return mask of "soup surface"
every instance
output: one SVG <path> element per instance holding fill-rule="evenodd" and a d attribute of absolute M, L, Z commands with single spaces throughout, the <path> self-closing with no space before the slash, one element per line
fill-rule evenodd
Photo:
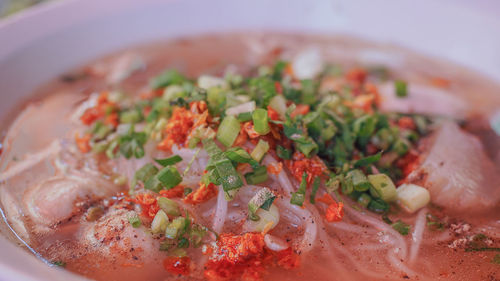
<path fill-rule="evenodd" d="M 0 201 L 7 223 L 27 247 L 49 264 L 98 280 L 318 280 L 500 280 L 500 128 L 500 86 L 463 68 L 393 47 L 369 43 L 351 38 L 255 33 L 218 35 L 175 40 L 127 49 L 66 73 L 39 90 L 17 113 L 4 137 L 0 160 Z"/>

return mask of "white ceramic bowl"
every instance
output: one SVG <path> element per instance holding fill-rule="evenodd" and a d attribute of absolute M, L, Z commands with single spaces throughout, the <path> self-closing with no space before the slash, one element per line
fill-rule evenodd
<path fill-rule="evenodd" d="M 117 49 L 147 41 L 197 34 L 244 30 L 263 30 L 347 34 L 382 42 L 386 42 L 404 46 L 419 52 L 446 59 L 469 67 L 500 81 L 500 3 L 486 0 L 475 1 L 393 0 L 319 0 L 315 1 L 297 0 L 253 0 L 249 1 L 233 0 L 186 0 L 182 1 L 138 0 L 67 0 L 50 2 L 0 22 L 0 121 L 14 105 L 29 95 L 34 88 L 68 69 L 84 63 L 90 59 Z M 46 265 L 4 238 L 0 236 L 0 280 L 83 280 L 82 278 Z M 0 122 L 0 130 L 9 125 Z"/>

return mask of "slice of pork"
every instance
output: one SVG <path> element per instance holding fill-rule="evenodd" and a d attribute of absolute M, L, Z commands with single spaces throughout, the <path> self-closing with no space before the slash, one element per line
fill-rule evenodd
<path fill-rule="evenodd" d="M 454 95 L 450 91 L 430 86 L 419 84 L 408 84 L 407 97 L 401 98 L 396 96 L 395 91 L 394 82 L 389 82 L 379 86 L 379 92 L 382 98 L 381 109 L 387 112 L 414 113 L 442 116 L 459 119 L 466 117 L 468 107 L 464 100 Z"/>
<path fill-rule="evenodd" d="M 492 207 L 500 201 L 500 187 L 499 170 L 486 154 L 481 143 L 478 138 L 462 130 L 454 123 L 445 121 L 429 140 L 428 149 L 422 159 L 420 166 L 407 177 L 412 182 L 422 184 L 431 192 L 431 201 L 436 204 L 445 207 L 451 211 L 465 211 L 480 212 Z"/>
<path fill-rule="evenodd" d="M 119 187 L 112 184 L 108 181 L 90 174 L 84 177 L 77 175 L 57 175 L 44 180 L 27 189 L 23 199 L 26 212 L 34 226 L 38 231 L 47 230 L 60 223 L 67 221 L 73 216 L 83 212 L 89 204 L 103 198 L 114 195 L 118 192 Z"/>

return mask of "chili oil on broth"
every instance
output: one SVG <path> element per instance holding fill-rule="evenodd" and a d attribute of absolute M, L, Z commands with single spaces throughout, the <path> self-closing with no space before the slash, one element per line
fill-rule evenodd
<path fill-rule="evenodd" d="M 206 73 L 221 76 L 229 64 L 241 73 L 251 73 L 256 65 L 271 63 L 279 57 L 290 58 L 305 50 L 319 50 L 325 60 L 340 64 L 347 68 L 362 65 L 387 65 L 395 77 L 407 80 L 411 86 L 415 84 L 432 87 L 432 77 L 444 77 L 451 82 L 448 89 L 458 101 L 450 113 L 461 120 L 471 116 L 476 124 L 471 131 L 485 125 L 483 121 L 500 106 L 499 86 L 492 82 L 462 68 L 418 55 L 390 46 L 377 45 L 350 38 L 278 34 L 232 34 L 210 36 L 155 43 L 125 50 L 95 61 L 85 67 L 72 71 L 63 79 L 57 79 L 37 91 L 37 103 L 27 102 L 26 110 L 8 131 L 0 165 L 5 172 L 22 160 L 31 159 L 44 151 L 43 160 L 29 167 L 29 177 L 26 170 L 2 182 L 1 195 L 3 209 L 10 225 L 36 252 L 49 261 L 65 260 L 67 270 L 100 280 L 165 280 L 177 278 L 164 270 L 162 263 L 165 253 L 158 251 L 159 241 L 141 229 L 131 229 L 124 211 L 110 209 L 96 222 L 86 222 L 82 219 L 88 209 L 110 201 L 117 192 L 128 188 L 112 183 L 116 172 L 130 174 L 128 165 L 107 160 L 99 157 L 78 155 L 72 147 L 74 129 L 79 126 L 69 121 L 80 103 L 91 93 L 115 88 L 130 94 L 142 93 L 150 78 L 166 68 L 176 68 L 191 78 Z M 449 216 L 449 222 L 457 225 L 470 224 L 474 232 L 485 232 L 498 244 L 498 206 L 487 214 L 474 215 L 467 212 L 448 214 L 447 210 L 431 207 L 411 215 L 399 214 L 404 221 L 412 226 L 412 231 L 424 221 L 424 229 L 418 254 L 412 259 L 413 233 L 403 237 L 382 221 L 379 215 L 347 208 L 343 222 L 331 223 L 325 222 L 316 207 L 309 205 L 304 211 L 291 208 L 286 200 L 278 197 L 277 202 L 283 217 L 277 227 L 272 233 L 291 241 L 297 241 L 310 234 L 308 227 L 315 230 L 315 238 L 310 249 L 301 254 L 302 265 L 296 270 L 271 269 L 265 279 L 296 280 L 308 275 L 313 280 L 364 279 L 368 277 L 372 280 L 404 279 L 431 280 L 441 279 L 452 280 L 493 280 L 500 278 L 497 265 L 491 263 L 491 253 L 464 252 L 462 248 L 449 248 L 461 235 L 452 230 L 432 231 L 426 227 L 425 215 L 428 211 L 441 217 Z M 28 190 L 38 182 L 50 177 L 57 183 L 64 168 L 84 172 L 72 174 L 71 185 L 88 185 L 87 179 L 107 187 L 108 192 L 90 190 L 73 195 L 77 203 L 64 221 L 48 222 L 33 221 L 25 199 L 36 200 L 37 195 Z M 224 232 L 241 232 L 239 225 L 233 222 L 246 216 L 239 206 L 246 206 L 252 187 L 244 186 L 236 199 L 228 204 Z M 122 81 L 109 73 L 123 56 L 140 60 L 138 69 Z M 217 197 L 208 202 L 189 208 L 197 220 L 206 225 L 211 225 Z M 499 140 L 487 133 L 480 135 L 492 159 L 498 158 Z M 272 175 L 268 185 L 275 190 L 284 189 L 281 179 Z M 202 264 L 204 258 L 198 253 L 192 252 L 194 263 Z M 60 130 L 45 130 L 51 123 Z M 500 188 L 499 182 L 491 182 L 494 187 Z M 63 139 L 57 144 L 51 145 L 55 139 Z M 297 189 L 297 183 L 292 180 L 293 190 Z M 199 269 L 196 273 L 201 279 L 202 273 Z"/>

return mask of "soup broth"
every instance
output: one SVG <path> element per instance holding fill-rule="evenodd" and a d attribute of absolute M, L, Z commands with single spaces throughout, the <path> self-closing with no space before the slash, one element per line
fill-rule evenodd
<path fill-rule="evenodd" d="M 500 110 L 500 85 L 460 66 L 398 48 L 345 37 L 267 33 L 240 33 L 197 37 L 154 43 L 122 50 L 70 71 L 44 86 L 17 113 L 4 137 L 0 163 L 0 200 L 8 225 L 46 263 L 98 280 L 426 280 L 500 280 L 500 137 L 490 128 L 494 114 Z M 389 196 L 383 191 L 390 183 L 396 187 Z"/>

